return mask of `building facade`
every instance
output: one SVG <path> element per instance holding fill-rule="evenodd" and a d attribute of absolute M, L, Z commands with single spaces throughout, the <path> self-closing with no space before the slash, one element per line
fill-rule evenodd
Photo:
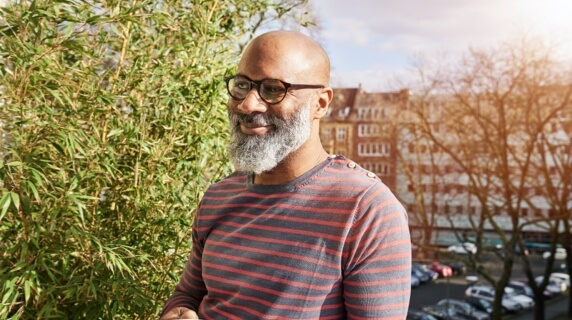
<path fill-rule="evenodd" d="M 343 155 L 355 161 L 363 167 L 379 176 L 385 184 L 394 190 L 397 181 L 396 152 L 396 127 L 393 121 L 398 110 L 403 109 L 407 101 L 408 91 L 377 93 L 369 93 L 359 88 L 341 88 L 334 90 L 334 96 L 329 108 L 327 116 L 322 119 L 320 134 L 325 149 L 331 154 Z"/>
<path fill-rule="evenodd" d="M 438 96 L 423 102 L 424 111 L 413 110 L 422 98 L 414 96 L 407 90 L 395 92 L 370 93 L 358 88 L 334 88 L 334 96 L 327 115 L 322 119 L 320 135 L 324 146 L 329 153 L 345 155 L 366 169 L 377 174 L 406 207 L 409 213 L 413 239 L 434 245 L 446 245 L 457 242 L 463 237 L 470 238 L 477 225 L 481 225 L 488 241 L 495 243 L 499 228 L 508 233 L 512 232 L 514 225 L 522 226 L 523 240 L 533 242 L 548 242 L 550 238 L 550 223 L 543 222 L 533 223 L 528 222 L 556 216 L 554 205 L 539 188 L 543 183 L 522 182 L 514 192 L 517 203 L 507 204 L 499 190 L 490 189 L 485 202 L 473 188 L 484 181 L 474 181 L 487 178 L 492 180 L 491 187 L 500 185 L 498 172 L 472 174 L 458 162 L 457 153 L 483 170 L 494 167 L 494 161 L 490 159 L 490 146 L 480 142 L 487 137 L 479 137 L 477 132 L 472 133 L 471 128 L 463 129 L 464 123 L 446 123 L 451 116 L 444 114 L 444 110 L 454 110 L 456 101 L 450 97 Z M 571 156 L 572 114 L 571 108 L 566 108 L 548 127 L 545 137 L 554 141 L 550 145 L 558 145 L 563 156 Z M 508 142 L 513 153 L 506 171 L 516 179 L 519 175 L 519 148 L 525 148 L 516 130 Z M 542 172 L 538 172 L 539 179 L 554 179 L 559 192 L 571 192 L 570 182 L 562 181 L 562 176 L 543 177 Z M 567 169 L 554 163 L 559 155 L 547 154 L 554 159 L 548 161 L 547 173 Z M 457 128 L 465 131 L 469 140 L 454 141 L 458 136 Z M 439 136 L 446 147 L 426 138 L 428 134 Z M 571 211 L 572 201 L 559 210 L 561 215 Z M 422 232 L 429 227 L 432 233 L 429 240 Z M 523 154 L 542 154 L 531 150 L 523 150 Z M 424 133 L 419 136 L 415 131 L 422 125 Z M 535 170 L 542 170 L 542 166 L 530 166 Z M 442 152 L 445 147 L 451 148 L 446 152 Z M 419 122 L 421 111 L 423 120 Z M 518 216 L 516 224 L 513 216 Z"/>

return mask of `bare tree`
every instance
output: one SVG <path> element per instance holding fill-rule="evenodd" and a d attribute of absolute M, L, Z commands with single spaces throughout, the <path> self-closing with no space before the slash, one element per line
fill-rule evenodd
<path fill-rule="evenodd" d="M 554 249 L 557 240 L 570 250 L 570 133 L 561 124 L 558 133 L 552 129 L 560 123 L 570 120 L 570 87 L 562 76 L 550 47 L 538 41 L 524 39 L 489 51 L 470 50 L 455 64 L 438 72 L 422 73 L 422 94 L 411 100 L 408 122 L 416 123 L 416 132 L 426 144 L 432 146 L 432 157 L 440 170 L 427 171 L 426 175 L 439 175 L 438 179 L 425 178 L 437 183 L 439 179 L 454 192 L 438 192 L 433 202 L 450 222 L 453 228 L 471 227 L 471 236 L 481 250 L 485 245 L 485 234 L 494 234 L 502 247 L 502 269 L 499 274 L 486 269 L 479 256 L 469 256 L 468 263 L 496 289 L 494 319 L 501 317 L 501 301 L 504 290 L 510 279 L 516 257 L 514 247 L 524 251 L 525 231 L 532 225 L 542 225 L 552 236 Z M 547 284 L 546 280 L 536 285 L 527 256 L 522 256 L 525 271 L 536 296 L 535 319 L 544 319 L 543 291 Z M 469 214 L 462 225 L 445 209 L 452 205 L 464 207 Z M 531 197 L 531 191 L 543 187 L 547 192 L 542 199 Z M 550 260 L 543 275 L 547 279 L 553 265 Z M 419 207 L 425 205 L 425 199 L 417 197 Z M 457 234 L 458 239 L 467 240 L 467 234 Z M 434 114 L 440 115 L 437 122 Z"/>
<path fill-rule="evenodd" d="M 550 272 L 554 269 L 555 250 L 557 243 L 561 244 L 567 252 L 566 262 L 567 270 L 560 270 L 572 275 L 572 258 L 571 251 L 572 245 L 571 222 L 572 188 L 572 122 L 570 116 L 572 112 L 572 84 L 538 88 L 532 87 L 528 89 L 540 98 L 532 103 L 542 102 L 542 106 L 548 105 L 554 108 L 529 108 L 533 114 L 528 117 L 529 121 L 527 128 L 539 131 L 538 138 L 535 144 L 536 151 L 533 157 L 533 168 L 536 179 L 529 177 L 529 185 L 533 187 L 535 196 L 548 203 L 550 209 L 543 218 L 555 221 L 550 226 L 553 235 L 551 245 L 551 254 L 547 262 L 547 267 L 543 276 L 545 283 L 549 277 Z M 569 304 L 568 315 L 572 318 L 572 296 L 569 295 Z M 525 264 L 526 274 L 531 274 L 529 266 Z M 531 207 L 534 207 L 534 201 L 530 201 Z M 536 212 L 542 212 L 536 208 Z"/>

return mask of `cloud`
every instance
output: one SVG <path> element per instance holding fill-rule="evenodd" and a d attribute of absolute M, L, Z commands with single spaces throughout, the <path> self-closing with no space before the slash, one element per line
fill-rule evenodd
<path fill-rule="evenodd" d="M 349 45 L 356 45 L 362 47 L 369 45 L 375 38 L 374 34 L 368 32 L 369 24 L 365 21 L 354 18 L 346 17 L 337 18 L 335 24 L 328 27 L 323 33 L 325 40 L 333 40 L 340 43 L 346 43 Z"/>
<path fill-rule="evenodd" d="M 379 0 L 311 0 L 311 4 L 323 25 L 322 34 L 324 46 L 332 58 L 333 73 L 339 78 L 346 82 L 350 79 L 373 87 L 389 74 L 402 73 L 410 57 L 420 54 L 429 55 L 441 55 L 448 52 L 451 56 L 464 52 L 470 47 L 485 49 L 524 35 L 543 35 L 545 39 L 554 38 L 558 45 L 568 48 L 572 57 L 572 23 L 568 13 L 572 11 L 572 0 L 546 0 L 542 1 L 526 0 L 430 0 L 403 0 L 399 1 Z"/>
<path fill-rule="evenodd" d="M 324 36 L 326 40 L 362 46 L 373 45 L 379 51 L 398 51 L 413 52 L 421 50 L 432 50 L 439 49 L 445 42 L 448 47 L 466 46 L 470 39 L 474 42 L 478 43 L 498 34 L 498 28 L 505 28 L 506 19 L 502 19 L 502 1 L 485 0 L 481 1 L 436 0 L 382 1 L 364 0 L 351 2 L 340 0 L 314 0 L 320 8 L 319 13 L 327 23 Z"/>

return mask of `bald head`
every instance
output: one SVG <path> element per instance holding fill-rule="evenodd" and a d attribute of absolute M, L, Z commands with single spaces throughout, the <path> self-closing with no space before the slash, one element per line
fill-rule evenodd
<path fill-rule="evenodd" d="M 257 37 L 248 45 L 243 54 L 238 66 L 238 72 L 256 78 L 256 73 L 259 73 L 261 78 L 273 78 L 293 83 L 320 84 L 325 86 L 329 86 L 330 73 L 330 62 L 326 52 L 317 42 L 305 35 L 298 32 L 281 30 L 266 33 Z"/>

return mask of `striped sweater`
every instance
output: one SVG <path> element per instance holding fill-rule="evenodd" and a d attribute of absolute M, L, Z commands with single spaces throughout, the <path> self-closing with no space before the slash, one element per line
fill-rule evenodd
<path fill-rule="evenodd" d="M 253 185 L 251 175 L 239 171 L 209 187 L 200 204 L 192 233 L 193 248 L 180 282 L 164 307 L 165 312 L 176 306 L 184 306 L 196 310 L 202 319 L 402 319 L 406 317 L 410 297 L 411 255 L 410 238 L 405 210 L 388 188 L 374 175 L 342 156 L 330 158 L 295 180 L 282 185 L 271 186 Z"/>

